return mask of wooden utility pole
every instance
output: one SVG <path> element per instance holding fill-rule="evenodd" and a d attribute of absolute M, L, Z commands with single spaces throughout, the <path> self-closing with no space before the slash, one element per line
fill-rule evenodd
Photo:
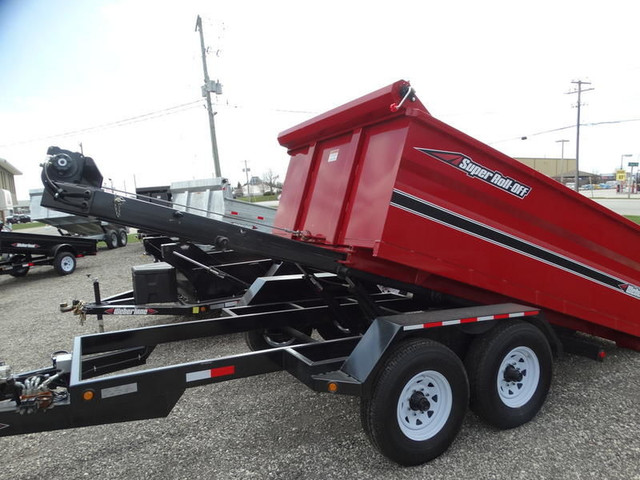
<path fill-rule="evenodd" d="M 249 172 L 252 170 L 248 167 L 247 162 L 247 160 L 244 160 L 244 163 L 245 167 L 243 171 L 246 175 L 247 195 L 251 202 L 252 196 L 249 181 Z"/>
<path fill-rule="evenodd" d="M 577 108 L 577 119 L 576 142 L 576 159 L 575 182 L 575 191 L 578 192 L 579 190 L 579 156 L 580 134 L 581 103 L 581 93 L 593 90 L 595 89 L 591 88 L 583 89 L 583 85 L 589 85 L 592 83 L 580 80 L 570 82 L 577 85 L 577 89 L 571 92 L 566 92 L 570 94 L 578 93 Z"/>
<path fill-rule="evenodd" d="M 212 82 L 209 77 L 207 66 L 205 44 L 201 18 L 198 14 L 195 31 L 199 31 L 204 75 L 204 84 L 202 88 L 202 94 L 206 99 L 207 108 L 209 119 L 211 140 L 215 174 L 216 177 L 222 177 L 221 173 L 215 129 L 214 113 L 212 108 L 211 93 L 222 94 L 221 85 L 219 82 Z"/>

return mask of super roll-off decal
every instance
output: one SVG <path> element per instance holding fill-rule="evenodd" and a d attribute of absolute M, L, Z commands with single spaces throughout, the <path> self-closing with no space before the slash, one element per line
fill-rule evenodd
<path fill-rule="evenodd" d="M 495 170 L 493 170 L 473 160 L 468 156 L 458 152 L 453 152 L 414 147 L 417 150 L 433 158 L 443 162 L 463 172 L 468 176 L 477 179 L 517 197 L 523 199 L 531 192 L 532 188 Z"/>

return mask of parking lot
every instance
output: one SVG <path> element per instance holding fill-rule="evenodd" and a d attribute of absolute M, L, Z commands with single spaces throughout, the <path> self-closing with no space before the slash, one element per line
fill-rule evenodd
<path fill-rule="evenodd" d="M 556 362 L 555 375 L 547 402 L 533 422 L 513 430 L 498 431 L 482 423 L 475 415 L 468 413 L 461 433 L 448 452 L 427 465 L 403 469 L 385 459 L 371 446 L 359 425 L 359 399 L 312 392 L 285 372 L 232 381 L 188 390 L 168 418 L 1 438 L 2 461 L 0 478 L 15 479 L 57 478 L 146 479 L 346 479 L 350 478 L 395 479 L 433 478 L 442 479 L 640 479 L 640 354 L 608 344 L 608 356 L 603 364 L 567 354 Z M 131 289 L 131 266 L 151 261 L 142 254 L 142 245 L 135 243 L 119 250 L 100 250 L 97 256 L 79 259 L 75 273 L 61 278 L 49 267 L 34 269 L 24 278 L 0 277 L 0 358 L 17 371 L 48 366 L 51 351 L 71 348 L 73 336 L 97 332 L 95 317 L 80 325 L 76 316 L 58 311 L 58 303 L 75 299 L 92 300 L 92 277 L 99 277 L 104 296 Z M 148 363 L 154 367 L 248 351 L 240 335 L 168 344 L 157 348 Z M 105 319 L 107 331 L 185 320 L 168 317 L 121 317 Z"/>

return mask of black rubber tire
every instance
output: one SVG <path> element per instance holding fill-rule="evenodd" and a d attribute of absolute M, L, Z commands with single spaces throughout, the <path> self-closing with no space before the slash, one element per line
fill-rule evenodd
<path fill-rule="evenodd" d="M 360 418 L 361 426 L 368 439 L 373 445 L 373 440 L 371 434 L 369 422 L 370 399 L 365 397 L 361 397 L 360 402 Z"/>
<path fill-rule="evenodd" d="M 472 410 L 485 421 L 499 429 L 510 429 L 521 425 L 531 420 L 538 412 L 544 403 L 551 383 L 553 363 L 552 350 L 546 337 L 535 325 L 518 320 L 496 325 L 493 329 L 474 339 L 464 360 L 470 385 L 470 405 Z M 501 366 L 509 354 L 519 347 L 526 347 L 534 353 L 539 366 L 539 379 L 530 387 L 531 397 L 525 402 L 529 394 L 523 395 L 530 388 L 524 383 L 522 406 L 508 405 L 501 397 L 498 385 L 498 375 L 505 379 L 505 369 L 500 373 Z M 518 389 L 523 388 L 523 383 L 515 381 L 512 387 L 500 387 L 519 396 Z M 530 379 L 536 375 L 524 368 L 521 373 L 528 374 Z"/>
<path fill-rule="evenodd" d="M 108 249 L 114 249 L 118 247 L 118 235 L 116 231 L 114 230 L 108 230 L 105 235 L 105 242 L 107 246 Z"/>
<path fill-rule="evenodd" d="M 56 272 L 61 276 L 68 275 L 74 272 L 76 268 L 76 261 L 75 257 L 73 253 L 67 251 L 63 251 L 56 254 L 55 258 L 54 256 L 53 266 Z"/>
<path fill-rule="evenodd" d="M 124 229 L 119 229 L 117 233 L 118 240 L 117 241 L 118 247 L 123 247 L 127 245 L 128 241 L 128 234 L 126 230 Z"/>
<path fill-rule="evenodd" d="M 11 258 L 12 262 L 12 268 L 9 274 L 12 276 L 17 278 L 26 276 L 30 269 L 30 267 L 24 267 L 19 265 L 29 260 L 25 255 L 16 255 Z"/>
<path fill-rule="evenodd" d="M 460 359 L 447 347 L 431 340 L 417 338 L 400 342 L 383 361 L 381 369 L 373 383 L 371 398 L 361 400 L 361 422 L 373 445 L 390 460 L 406 466 L 422 464 L 435 458 L 447 450 L 460 430 L 468 406 L 469 394 L 469 387 L 464 367 Z M 401 418 L 399 411 L 400 405 L 407 405 L 407 399 L 400 400 L 403 390 L 413 382 L 417 375 L 426 374 L 432 375 L 437 374 L 443 378 L 450 389 L 448 401 L 443 393 L 438 400 L 435 395 L 429 399 L 433 402 L 426 413 L 436 411 L 434 421 L 439 415 L 443 422 L 441 426 L 435 428 L 428 439 L 413 439 L 406 435 L 400 426 Z M 450 411 L 443 407 L 450 401 Z M 439 413 L 438 406 L 443 409 Z M 427 386 L 433 386 L 430 382 Z"/>
<path fill-rule="evenodd" d="M 257 351 L 293 345 L 299 343 L 297 339 L 286 334 L 276 329 L 259 329 L 245 332 L 244 337 L 247 345 L 251 351 Z M 306 335 L 311 335 L 313 329 L 309 328 L 306 328 L 299 330 Z"/>

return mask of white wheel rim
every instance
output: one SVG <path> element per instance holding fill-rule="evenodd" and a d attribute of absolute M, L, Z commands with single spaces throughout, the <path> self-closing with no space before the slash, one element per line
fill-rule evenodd
<path fill-rule="evenodd" d="M 74 265 L 74 261 L 72 257 L 66 256 L 61 261 L 60 265 L 62 270 L 66 272 L 68 272 L 72 270 Z"/>
<path fill-rule="evenodd" d="M 428 370 L 415 375 L 405 386 L 400 395 L 397 406 L 397 418 L 399 426 L 404 435 L 415 441 L 423 441 L 431 438 L 441 430 L 450 416 L 453 402 L 453 397 L 451 387 L 447 379 L 440 373 L 432 370 Z M 428 402 L 428 407 L 423 410 L 412 405 L 411 398 L 417 392 L 422 395 Z"/>
<path fill-rule="evenodd" d="M 501 400 L 507 407 L 514 408 L 518 408 L 526 404 L 533 396 L 538 386 L 540 378 L 540 366 L 539 361 L 534 351 L 527 347 L 519 346 L 510 351 L 504 358 L 498 371 L 497 378 L 497 384 L 498 394 Z M 505 372 L 510 366 L 514 368 L 522 378 L 518 380 L 509 379 L 505 378 Z"/>

